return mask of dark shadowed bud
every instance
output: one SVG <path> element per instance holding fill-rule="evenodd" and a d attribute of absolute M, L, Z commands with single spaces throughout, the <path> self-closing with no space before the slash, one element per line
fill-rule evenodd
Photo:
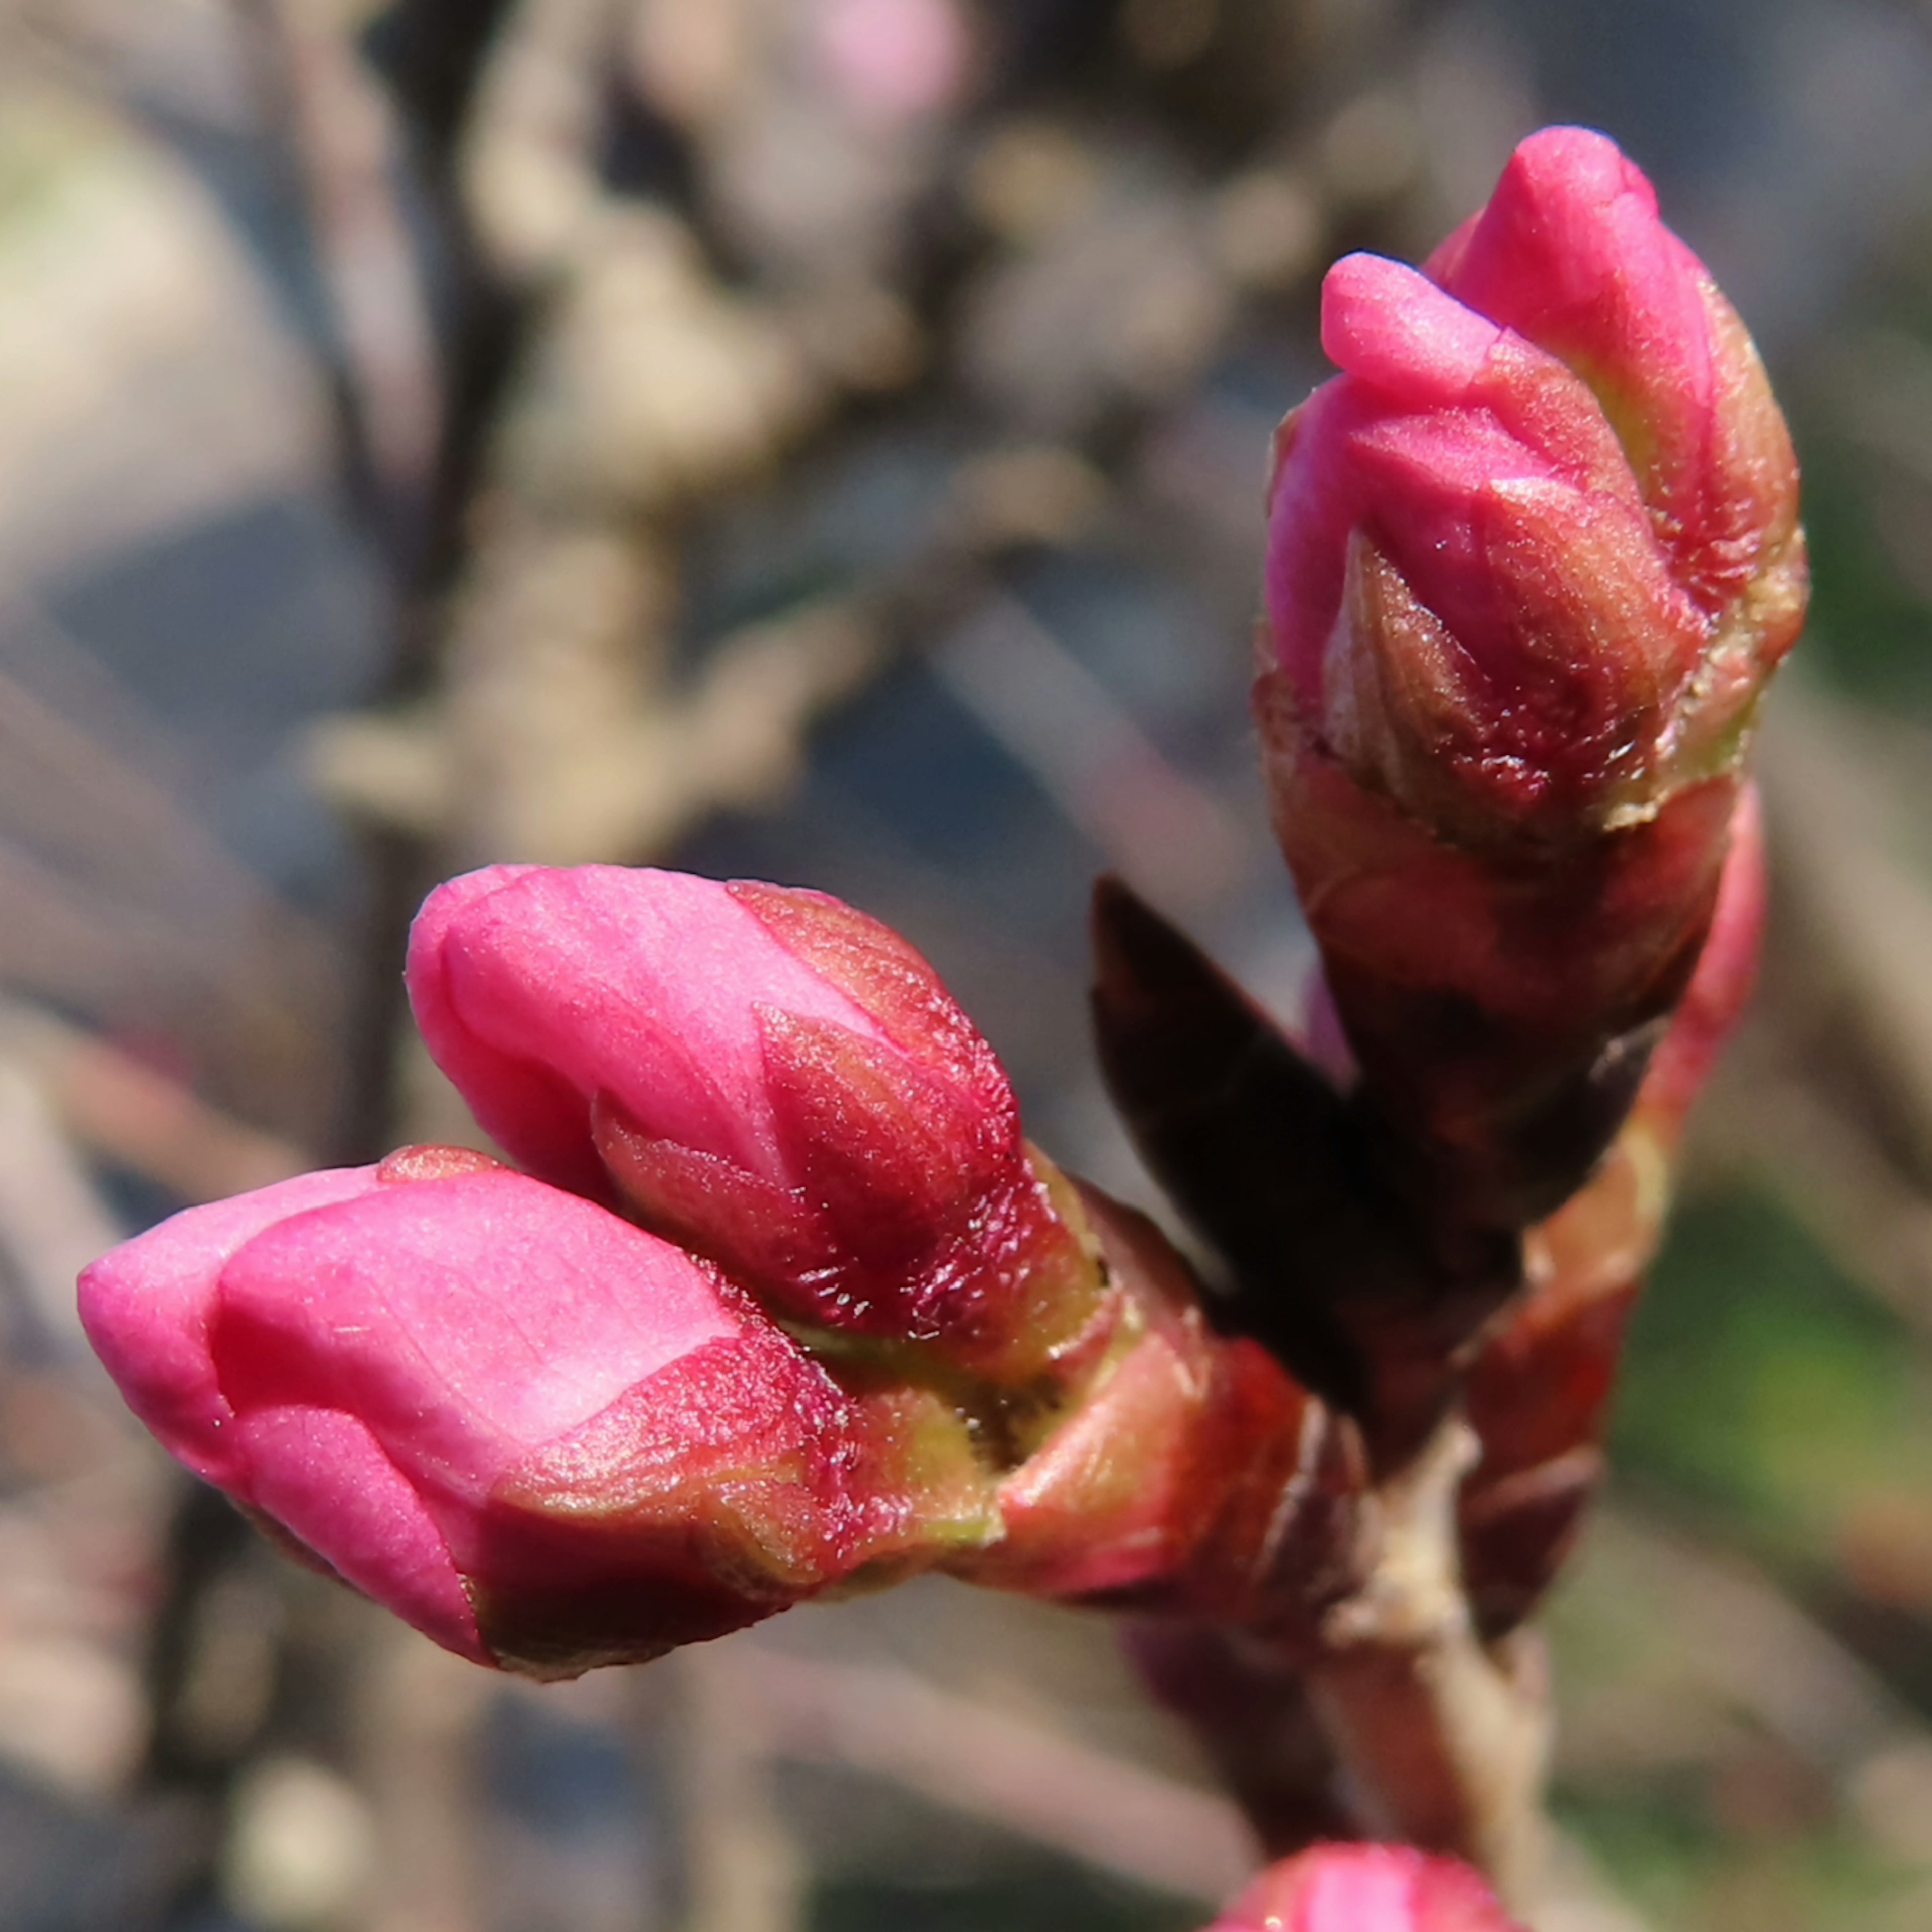
<path fill-rule="evenodd" d="M 1530 1233 L 1524 1245 L 1529 1292 L 1486 1342 L 1471 1370 L 1465 1393 L 1466 1415 L 1483 1448 L 1480 1462 L 1463 1485 L 1460 1502 L 1462 1568 L 1473 1611 L 1486 1635 L 1500 1636 L 1528 1616 L 1561 1569 L 1603 1478 L 1601 1439 L 1628 1324 L 1658 1244 L 1670 1199 L 1672 1157 L 1690 1106 L 1741 1016 L 1753 986 L 1766 910 L 1765 864 L 1759 801 L 1748 788 L 1740 803 L 1711 932 L 1693 977 L 1610 1154 L 1588 1186 Z"/>

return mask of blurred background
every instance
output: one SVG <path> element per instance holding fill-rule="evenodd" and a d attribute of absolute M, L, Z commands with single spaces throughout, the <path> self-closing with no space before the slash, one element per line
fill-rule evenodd
<path fill-rule="evenodd" d="M 1779 896 L 1756 1012 L 1702 1115 L 1676 1232 L 1640 1320 L 1617 1421 L 1616 1489 L 1552 1612 L 1567 1896 L 1544 1932 L 1921 1932 L 1932 1920 L 1932 4 L 1900 0 L 0 0 L 0 1926 L 19 1932 L 1184 1932 L 1241 1877 L 1243 1837 L 1181 1736 L 1132 1688 L 1104 1623 L 934 1584 L 788 1618 L 656 1666 L 540 1691 L 477 1672 L 279 1559 L 154 1452 L 90 1364 L 71 1312 L 76 1268 L 161 1214 L 313 1165 L 474 1131 L 410 1040 L 398 975 L 406 919 L 434 878 L 491 860 L 652 861 L 825 887 L 894 923 L 930 955 L 1014 1070 L 1036 1138 L 1119 1193 L 1148 1194 L 1100 1094 L 1085 1039 L 1085 895 L 1097 869 L 1118 870 L 1286 1009 L 1306 949 L 1264 822 L 1245 706 L 1268 434 L 1324 371 L 1312 329 L 1320 268 L 1355 245 L 1414 256 L 1484 196 L 1514 140 L 1551 118 L 1599 124 L 1626 145 L 1759 336 L 1798 432 L 1817 578 L 1816 614 L 1763 746 Z"/>

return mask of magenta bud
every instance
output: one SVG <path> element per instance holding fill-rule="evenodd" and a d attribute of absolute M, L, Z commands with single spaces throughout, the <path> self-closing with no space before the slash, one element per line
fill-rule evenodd
<path fill-rule="evenodd" d="M 884 926 L 824 895 L 650 870 L 590 866 L 570 870 L 499 866 L 450 882 L 430 896 L 411 935 L 409 987 L 430 1050 L 501 1145 L 546 1180 L 628 1208 L 658 1232 L 714 1259 L 789 1320 L 884 1342 L 913 1342 L 994 1377 L 1034 1373 L 1079 1334 L 1093 1314 L 1098 1280 L 1022 1136 L 1016 1100 L 998 1060 L 918 953 Z"/>
<path fill-rule="evenodd" d="M 1478 1873 L 1456 1862 L 1401 1846 L 1362 1844 L 1322 1844 L 1269 1867 L 1224 1912 L 1210 1932 L 1522 1932 Z"/>
<path fill-rule="evenodd" d="M 599 1663 L 639 1660 L 751 1622 L 866 1570 L 919 1567 L 994 1522 L 974 1485 L 963 1426 L 948 1450 L 905 1402 L 873 1403 L 850 1394 L 712 1268 L 592 1204 L 462 1150 L 409 1149 L 376 1167 L 312 1174 L 176 1216 L 96 1262 L 81 1278 L 82 1321 L 130 1405 L 170 1452 L 324 1566 L 452 1651 L 481 1663 L 564 1676 Z"/>
<path fill-rule="evenodd" d="M 1556 841 L 1650 818 L 1672 790 L 1732 767 L 1753 701 L 1800 624 L 1808 583 L 1791 445 L 1750 339 L 1695 257 L 1660 224 L 1650 185 L 1602 135 L 1552 128 L 1522 144 L 1488 206 L 1418 272 L 1366 254 L 1336 263 L 1324 289 L 1323 345 L 1344 370 L 1284 424 L 1272 497 L 1268 604 L 1276 654 L 1311 745 L 1442 836 L 1459 844 Z"/>
<path fill-rule="evenodd" d="M 1548 1214 L 1582 1184 L 1616 1131 L 1704 946 L 1757 700 L 1802 622 L 1808 578 L 1792 446 L 1750 340 L 1695 256 L 1660 223 L 1650 186 L 1604 136 L 1552 128 L 1520 146 L 1489 204 L 1418 270 L 1366 255 L 1337 262 L 1324 290 L 1323 343 L 1342 369 L 1282 425 L 1271 497 L 1265 659 L 1255 690 L 1278 830 L 1323 957 L 1324 979 L 1369 1106 L 1395 1129 L 1408 1186 L 1441 1218 L 1519 1228 Z"/>

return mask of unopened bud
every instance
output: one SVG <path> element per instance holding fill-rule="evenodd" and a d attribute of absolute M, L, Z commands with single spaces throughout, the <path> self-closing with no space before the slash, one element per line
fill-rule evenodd
<path fill-rule="evenodd" d="M 430 895 L 412 934 L 408 982 L 429 1048 L 499 1143 L 546 1180 L 625 1205 L 658 1232 L 715 1260 L 790 1322 L 884 1344 L 911 1343 L 974 1373 L 1007 1381 L 1036 1376 L 1082 1336 L 1102 1293 L 1092 1257 L 1055 1204 L 1054 1177 L 1023 1140 L 1016 1098 L 1000 1063 L 920 954 L 885 926 L 821 894 L 648 870 L 591 866 L 569 870 L 500 866 L 452 881 Z"/>
<path fill-rule="evenodd" d="M 1256 695 L 1281 837 L 1323 954 L 1327 982 L 1369 1088 L 1478 1218 L 1522 1223 L 1552 1209 L 1582 1178 L 1623 1117 L 1660 1024 L 1683 989 L 1708 920 L 1756 702 L 1801 625 L 1808 581 L 1791 444 L 1748 336 L 1696 259 L 1660 224 L 1649 184 L 1601 135 L 1554 128 L 1520 147 L 1489 204 L 1418 271 L 1367 255 L 1338 262 L 1324 289 L 1323 343 L 1343 370 L 1283 424 L 1271 497 L 1268 634 Z"/>
<path fill-rule="evenodd" d="M 132 1408 L 169 1450 L 289 1544 L 465 1658 L 550 1677 L 649 1657 L 740 1627 L 855 1576 L 922 1567 L 998 1525 L 963 1424 L 910 1391 L 875 1400 L 843 1388 L 711 1268 L 591 1203 L 462 1150 L 410 1149 L 377 1166 L 315 1174 L 179 1215 L 98 1262 L 81 1280 L 82 1320 Z"/>

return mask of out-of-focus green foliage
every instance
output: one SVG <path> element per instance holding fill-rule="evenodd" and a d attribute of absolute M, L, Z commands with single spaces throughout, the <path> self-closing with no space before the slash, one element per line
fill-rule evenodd
<path fill-rule="evenodd" d="M 1621 1476 L 1724 1522 L 1764 1552 L 1801 1558 L 1830 1544 L 1845 1510 L 1862 1494 L 1906 1485 L 1932 1492 L 1932 1382 L 1904 1325 L 1848 1282 L 1773 1198 L 1741 1187 L 1684 1207 L 1636 1322 L 1618 1407 L 1612 1454 Z"/>

